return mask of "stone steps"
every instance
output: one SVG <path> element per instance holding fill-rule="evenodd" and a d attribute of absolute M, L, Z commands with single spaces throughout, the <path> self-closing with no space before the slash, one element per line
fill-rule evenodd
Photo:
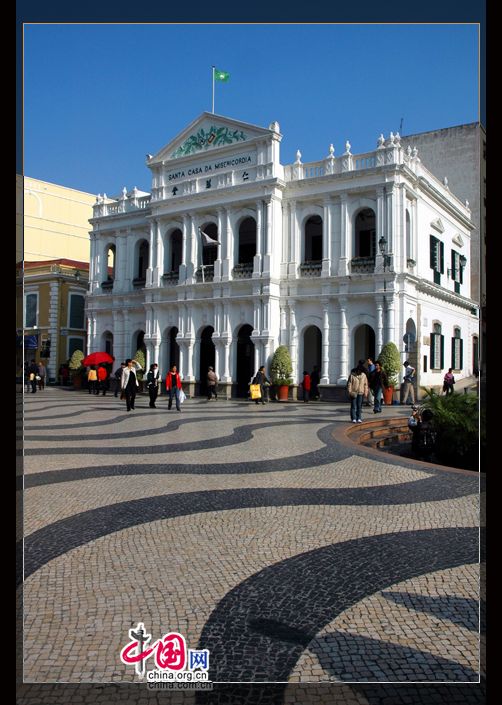
<path fill-rule="evenodd" d="M 352 441 L 375 448 L 378 448 L 396 443 L 402 443 L 411 441 L 411 433 L 408 428 L 407 423 L 407 418 L 401 417 L 399 418 L 381 418 L 363 422 L 363 424 L 351 427 L 347 430 L 347 434 Z"/>

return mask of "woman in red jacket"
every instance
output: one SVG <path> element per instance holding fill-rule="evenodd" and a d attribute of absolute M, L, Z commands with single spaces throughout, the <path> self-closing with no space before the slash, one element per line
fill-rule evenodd
<path fill-rule="evenodd" d="M 310 398 L 311 380 L 310 376 L 307 371 L 303 371 L 303 379 L 302 383 L 303 389 L 303 399 L 304 403 L 308 403 Z"/>
<path fill-rule="evenodd" d="M 179 394 L 182 387 L 180 376 L 177 370 L 176 364 L 169 369 L 171 370 L 167 373 L 166 380 L 166 389 L 169 395 L 168 410 L 172 409 L 172 403 L 173 395 L 175 396 L 176 404 L 176 409 L 181 412 L 180 403 L 180 398 Z"/>

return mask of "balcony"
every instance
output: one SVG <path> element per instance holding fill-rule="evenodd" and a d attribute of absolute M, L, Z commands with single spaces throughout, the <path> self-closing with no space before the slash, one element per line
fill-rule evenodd
<path fill-rule="evenodd" d="M 300 264 L 299 268 L 299 272 L 301 277 L 320 277 L 322 268 L 322 261 L 316 261 L 307 261 Z"/>
<path fill-rule="evenodd" d="M 162 275 L 162 283 L 167 286 L 173 286 L 178 284 L 179 278 L 179 270 L 175 270 L 173 271 L 167 272 Z"/>
<path fill-rule="evenodd" d="M 113 289 L 114 281 L 111 279 L 110 279 L 103 281 L 101 284 L 101 289 L 104 291 L 109 291 Z"/>
<path fill-rule="evenodd" d="M 243 279 L 252 277 L 253 269 L 253 263 L 240 263 L 234 266 L 232 271 L 232 275 L 234 279 Z"/>
<path fill-rule="evenodd" d="M 197 282 L 212 282 L 214 277 L 214 265 L 203 265 L 196 270 L 195 274 Z"/>
<path fill-rule="evenodd" d="M 133 286 L 135 289 L 144 288 L 146 283 L 146 278 L 142 278 L 138 277 L 139 278 L 134 278 L 132 282 Z"/>
<path fill-rule="evenodd" d="M 375 257 L 356 257 L 351 260 L 351 273 L 373 273 L 375 268 Z"/>

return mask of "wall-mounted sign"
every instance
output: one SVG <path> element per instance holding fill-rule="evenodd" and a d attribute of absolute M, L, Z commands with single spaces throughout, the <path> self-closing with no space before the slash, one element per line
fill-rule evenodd
<path fill-rule="evenodd" d="M 211 176 L 233 168 L 246 167 L 256 164 L 256 153 L 245 153 L 221 159 L 191 165 L 178 170 L 173 170 L 165 173 L 164 182 L 167 184 L 185 179 L 197 178 L 204 175 Z"/>

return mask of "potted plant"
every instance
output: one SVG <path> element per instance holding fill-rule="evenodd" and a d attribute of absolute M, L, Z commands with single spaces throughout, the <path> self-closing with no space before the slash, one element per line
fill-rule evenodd
<path fill-rule="evenodd" d="M 291 357 L 286 346 L 282 345 L 275 350 L 272 360 L 271 369 L 272 381 L 277 390 L 277 397 L 279 401 L 287 401 L 288 398 L 289 388 L 293 381 L 291 377 L 293 371 Z"/>
<path fill-rule="evenodd" d="M 388 383 L 388 387 L 383 390 L 384 403 L 387 405 L 392 405 L 393 394 L 394 390 L 398 385 L 398 375 L 401 369 L 401 362 L 399 352 L 397 346 L 392 342 L 388 342 L 383 347 L 378 357 L 378 359 L 387 377 Z"/>
<path fill-rule="evenodd" d="M 75 389 L 80 389 L 82 386 L 82 377 L 85 369 L 82 365 L 82 361 L 85 357 L 83 352 L 77 349 L 73 353 L 70 359 L 69 365 L 70 373 L 70 377 L 72 381 L 73 385 Z"/>

